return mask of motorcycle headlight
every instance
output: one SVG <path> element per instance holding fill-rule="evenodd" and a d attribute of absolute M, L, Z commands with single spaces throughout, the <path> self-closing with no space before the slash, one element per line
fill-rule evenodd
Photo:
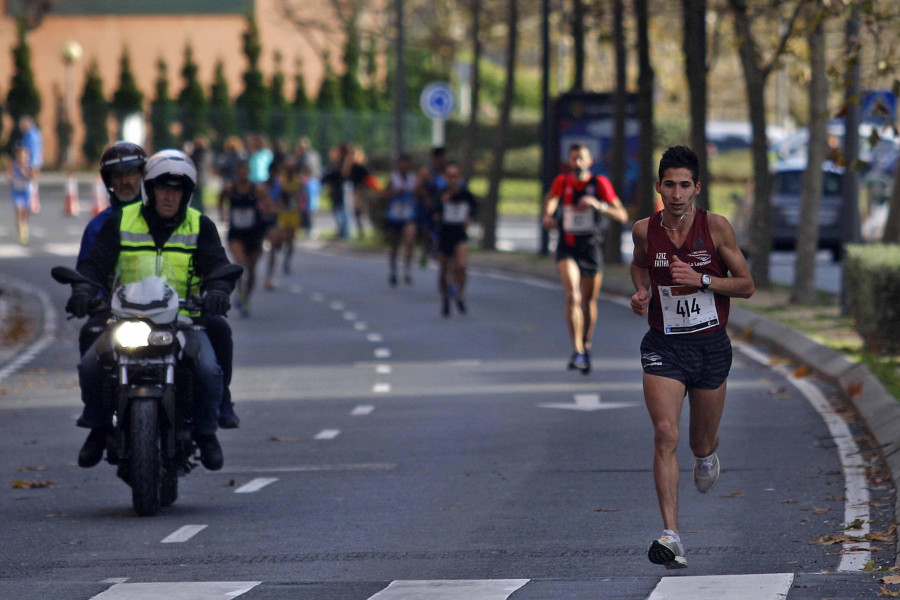
<path fill-rule="evenodd" d="M 152 331 L 148 337 L 148 341 L 151 346 L 164 346 L 171 345 L 174 340 L 174 336 L 172 332 L 163 330 L 164 331 Z"/>
<path fill-rule="evenodd" d="M 149 337 L 151 333 L 151 329 L 150 325 L 142 321 L 126 321 L 118 326 L 115 331 L 115 340 L 118 345 L 124 348 L 135 348 L 146 347 L 149 343 Z"/>

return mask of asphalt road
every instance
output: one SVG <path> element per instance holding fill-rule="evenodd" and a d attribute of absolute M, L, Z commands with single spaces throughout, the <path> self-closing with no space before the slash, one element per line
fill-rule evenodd
<path fill-rule="evenodd" d="M 0 598 L 135 600 L 140 598 L 353 600 L 652 599 L 802 600 L 876 597 L 878 575 L 861 571 L 869 559 L 887 567 L 894 540 L 828 545 L 814 542 L 843 534 L 848 515 L 865 515 L 851 527 L 882 535 L 893 521 L 892 487 L 878 480 L 879 459 L 866 448 L 866 436 L 828 385 L 806 379 L 801 383 L 751 348 L 736 353 L 721 436 L 722 478 L 708 495 L 692 489 L 690 451 L 682 443 L 682 527 L 690 568 L 674 574 L 646 561 L 646 548 L 662 529 L 651 478 L 652 432 L 642 401 L 637 349 L 646 324 L 619 302 L 603 299 L 594 347 L 594 372 L 587 377 L 564 370 L 569 351 L 561 314 L 562 294 L 555 283 L 480 274 L 471 276 L 468 314 L 441 318 L 433 268 L 416 271 L 412 287 L 389 288 L 383 258 L 335 255 L 306 243 L 275 291 L 257 290 L 247 319 L 231 317 L 236 347 L 234 392 L 242 427 L 221 433 L 227 465 L 218 473 L 197 470 L 182 481 L 179 501 L 156 518 L 134 517 L 129 492 L 107 464 L 86 471 L 73 464 L 85 432 L 73 426 L 80 409 L 75 372 L 78 322 L 61 318 L 67 290 L 49 280 L 50 266 L 70 263 L 85 216 L 66 219 L 50 197 L 34 221 L 32 246 L 16 256 L 8 229 L 0 233 L 0 270 L 5 282 L 31 286 L 55 330 L 51 341 L 19 369 L 0 370 L 0 523 Z M 813 406 L 809 394 L 824 398 L 824 418 Z M 863 466 L 848 466 L 846 454 L 865 458 Z M 864 490 L 867 501 L 850 506 Z"/>

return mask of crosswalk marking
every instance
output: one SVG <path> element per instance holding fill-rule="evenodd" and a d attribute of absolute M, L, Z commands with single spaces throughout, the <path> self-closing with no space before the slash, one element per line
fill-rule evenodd
<path fill-rule="evenodd" d="M 320 440 L 330 440 L 336 438 L 340 434 L 340 430 L 336 429 L 326 429 L 319 432 L 313 439 Z"/>
<path fill-rule="evenodd" d="M 444 580 L 422 581 L 394 581 L 388 587 L 372 596 L 368 600 L 503 600 L 530 581 L 526 579 L 511 579 L 509 580 Z"/>
<path fill-rule="evenodd" d="M 774 574 L 682 577 L 663 577 L 647 600 L 782 600 L 786 598 L 794 577 L 793 573 Z"/>
<path fill-rule="evenodd" d="M 162 598 L 169 600 L 229 600 L 248 592 L 262 582 L 175 582 L 173 583 L 122 583 L 114 585 L 102 593 L 93 597 L 92 600 L 158 600 Z"/>
<path fill-rule="evenodd" d="M 371 414 L 374 411 L 375 407 L 371 405 L 358 405 L 351 411 L 350 416 L 363 416 Z"/>
<path fill-rule="evenodd" d="M 256 478 L 236 489 L 234 493 L 251 493 L 256 492 L 279 480 L 276 478 Z"/>
<path fill-rule="evenodd" d="M 207 527 L 207 525 L 187 525 L 180 528 L 162 540 L 161 543 L 182 543 L 188 540 Z"/>

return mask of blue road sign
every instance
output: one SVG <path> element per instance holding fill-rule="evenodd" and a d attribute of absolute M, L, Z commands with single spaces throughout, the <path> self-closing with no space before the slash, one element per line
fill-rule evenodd
<path fill-rule="evenodd" d="M 432 119 L 446 119 L 452 112 L 455 106 L 455 100 L 453 92 L 449 84 L 442 82 L 435 82 L 426 86 L 423 90 L 420 96 L 420 105 L 426 116 Z"/>
<path fill-rule="evenodd" d="M 868 90 L 863 93 L 860 105 L 861 118 L 862 122 L 880 125 L 889 125 L 896 123 L 897 113 L 897 98 L 891 91 L 883 90 Z"/>

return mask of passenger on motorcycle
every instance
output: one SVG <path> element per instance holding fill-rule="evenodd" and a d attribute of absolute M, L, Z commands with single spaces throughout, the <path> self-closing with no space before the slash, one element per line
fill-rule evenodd
<path fill-rule="evenodd" d="M 107 283 L 116 275 L 118 285 L 140 281 L 144 276 L 133 267 L 144 259 L 163 259 L 168 268 L 160 274 L 184 298 L 202 291 L 204 314 L 224 316 L 230 307 L 229 297 L 234 284 L 224 280 L 202 281 L 205 275 L 229 263 L 213 222 L 188 205 L 196 184 L 196 170 L 188 155 L 176 150 L 164 150 L 150 157 L 142 171 L 146 197 L 142 203 L 133 203 L 114 212 L 100 230 L 92 247 L 76 269 L 87 278 L 98 283 Z M 202 463 L 208 470 L 219 470 L 223 464 L 222 449 L 215 434 L 223 390 L 222 372 L 206 332 L 194 329 L 200 349 L 194 364 L 195 397 L 193 420 L 193 437 L 200 450 Z M 80 452 L 78 462 L 81 467 L 93 467 L 102 458 L 112 414 L 102 401 L 103 373 L 95 343 L 82 357 L 79 374 L 84 411 L 78 422 L 79 426 L 90 428 L 91 432 Z M 66 306 L 67 311 L 79 318 L 87 315 L 96 290 L 87 284 L 73 284 L 73 292 Z"/>

